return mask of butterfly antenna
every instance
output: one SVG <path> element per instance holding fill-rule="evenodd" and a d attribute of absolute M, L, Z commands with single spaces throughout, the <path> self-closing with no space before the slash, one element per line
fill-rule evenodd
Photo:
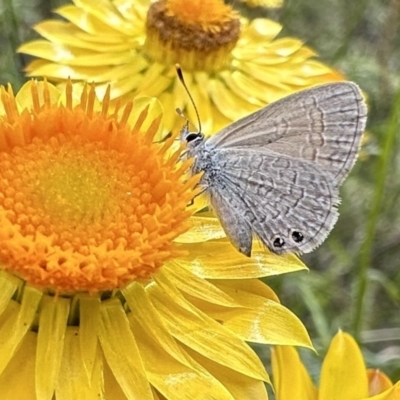
<path fill-rule="evenodd" d="M 175 64 L 177 75 L 185 90 L 188 95 L 192 105 L 195 111 L 198 125 L 198 132 L 201 132 L 202 129 L 201 124 L 199 113 L 193 98 L 186 84 L 184 79 L 182 70 L 179 64 Z M 176 110 L 178 114 L 186 119 L 188 123 L 192 124 L 194 126 L 184 115 L 182 111 L 178 107 Z"/>

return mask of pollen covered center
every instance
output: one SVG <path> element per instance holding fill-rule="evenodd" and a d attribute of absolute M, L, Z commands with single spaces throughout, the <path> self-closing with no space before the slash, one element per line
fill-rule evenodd
<path fill-rule="evenodd" d="M 196 178 L 186 181 L 182 178 L 189 165 L 177 163 L 178 153 L 170 157 L 165 155 L 173 140 L 160 144 L 152 144 L 152 135 L 129 129 L 100 115 L 57 107 L 45 111 L 45 117 L 41 118 L 40 113 L 27 120 L 26 115 L 19 121 L 13 114 L 15 131 L 26 130 L 23 137 L 33 137 L 26 143 L 6 146 L 0 152 L 0 268 L 8 270 L 37 286 L 57 292 L 114 290 L 132 281 L 147 279 L 168 260 L 181 254 L 172 240 L 187 230 L 189 213 L 185 208 L 193 197 Z M 7 143 L 1 140 L 1 134 L 10 135 L 10 131 L 2 132 L 0 127 L 0 143 Z"/>
<path fill-rule="evenodd" d="M 122 162 L 121 155 L 117 153 L 111 163 L 109 155 L 93 144 L 72 148 L 66 144 L 60 149 L 52 149 L 42 143 L 36 143 L 36 146 L 27 146 L 25 150 L 30 151 L 29 147 L 35 147 L 30 154 L 46 154 L 45 159 L 36 159 L 37 167 L 33 171 L 26 170 L 24 176 L 29 178 L 22 182 L 21 190 L 27 192 L 25 198 L 36 199 L 37 209 L 43 208 L 43 216 L 47 216 L 54 226 L 58 226 L 63 223 L 82 227 L 86 225 L 90 226 L 94 223 L 99 222 L 108 215 L 110 217 L 116 213 L 118 200 L 124 201 L 123 196 L 117 191 L 123 187 L 115 182 L 121 182 L 125 178 L 122 173 L 118 173 L 118 169 L 113 167 L 114 162 L 118 167 L 118 161 Z M 25 154 L 21 161 L 21 167 L 29 155 Z M 128 182 L 125 182 L 125 194 L 128 190 Z"/>

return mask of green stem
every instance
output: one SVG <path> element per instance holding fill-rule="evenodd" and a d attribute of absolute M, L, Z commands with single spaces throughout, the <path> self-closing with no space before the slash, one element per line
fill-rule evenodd
<path fill-rule="evenodd" d="M 389 126 L 387 130 L 382 152 L 378 161 L 375 189 L 368 220 L 365 238 L 360 250 L 359 259 L 359 269 L 358 284 L 354 317 L 354 337 L 359 340 L 362 327 L 362 322 L 364 303 L 364 299 L 368 282 L 368 273 L 371 263 L 371 258 L 377 222 L 380 215 L 385 186 L 386 176 L 388 168 L 392 158 L 396 136 L 398 129 L 398 122 L 400 110 L 400 90 L 398 90 L 391 113 Z"/>

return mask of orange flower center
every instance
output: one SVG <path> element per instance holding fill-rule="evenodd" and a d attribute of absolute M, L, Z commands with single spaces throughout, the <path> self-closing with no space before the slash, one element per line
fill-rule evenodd
<path fill-rule="evenodd" d="M 94 89 L 84 95 L 79 106 L 72 107 L 72 93 L 67 100 L 67 107 L 51 104 L 48 93 L 41 107 L 36 85 L 32 84 L 32 110 L 25 109 L 19 113 L 14 96 L 2 89 L 2 101 L 7 114 L 0 121 L 0 268 L 6 269 L 36 286 L 58 292 L 111 290 L 119 288 L 134 280 L 146 279 L 167 260 L 179 255 L 172 240 L 186 230 L 189 213 L 184 209 L 193 196 L 193 188 L 197 178 L 184 183 L 182 177 L 189 164 L 177 166 L 177 152 L 171 159 L 164 156 L 174 139 L 158 145 L 151 143 L 160 119 L 154 122 L 147 132 L 140 132 L 141 124 L 147 114 L 143 114 L 133 130 L 125 123 L 130 111 L 129 106 L 120 121 L 114 116 L 107 116 L 108 98 L 104 101 L 102 113 L 94 110 Z"/>
<path fill-rule="evenodd" d="M 184 69 L 195 70 L 217 70 L 222 68 L 226 63 L 231 51 L 237 43 L 240 33 L 240 23 L 238 15 L 230 6 L 224 4 L 222 0 L 196 0 L 192 1 L 180 0 L 161 0 L 151 4 L 148 12 L 146 24 L 147 29 L 146 42 L 146 50 L 148 55 L 155 60 L 163 63 L 171 64 L 180 63 Z"/>
<path fill-rule="evenodd" d="M 220 30 L 223 24 L 237 18 L 237 14 L 233 11 L 231 7 L 227 5 L 221 0 L 193 0 L 189 1 L 177 0 L 168 0 L 165 2 L 166 14 L 171 17 L 175 17 L 182 22 L 187 24 L 201 26 L 203 30 Z"/>

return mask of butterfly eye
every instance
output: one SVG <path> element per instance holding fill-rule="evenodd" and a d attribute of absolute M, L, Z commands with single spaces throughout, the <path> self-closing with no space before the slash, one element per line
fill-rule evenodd
<path fill-rule="evenodd" d="M 188 134 L 185 139 L 187 143 L 191 142 L 198 138 L 201 138 L 202 136 L 202 134 L 198 132 L 192 132 Z"/>
<path fill-rule="evenodd" d="M 298 231 L 293 231 L 292 233 L 292 237 L 295 242 L 297 243 L 301 243 L 303 241 L 304 237 L 302 233 Z"/>
<path fill-rule="evenodd" d="M 281 248 L 285 245 L 285 241 L 282 238 L 278 237 L 274 240 L 273 245 L 275 245 L 273 246 L 277 248 Z"/>

